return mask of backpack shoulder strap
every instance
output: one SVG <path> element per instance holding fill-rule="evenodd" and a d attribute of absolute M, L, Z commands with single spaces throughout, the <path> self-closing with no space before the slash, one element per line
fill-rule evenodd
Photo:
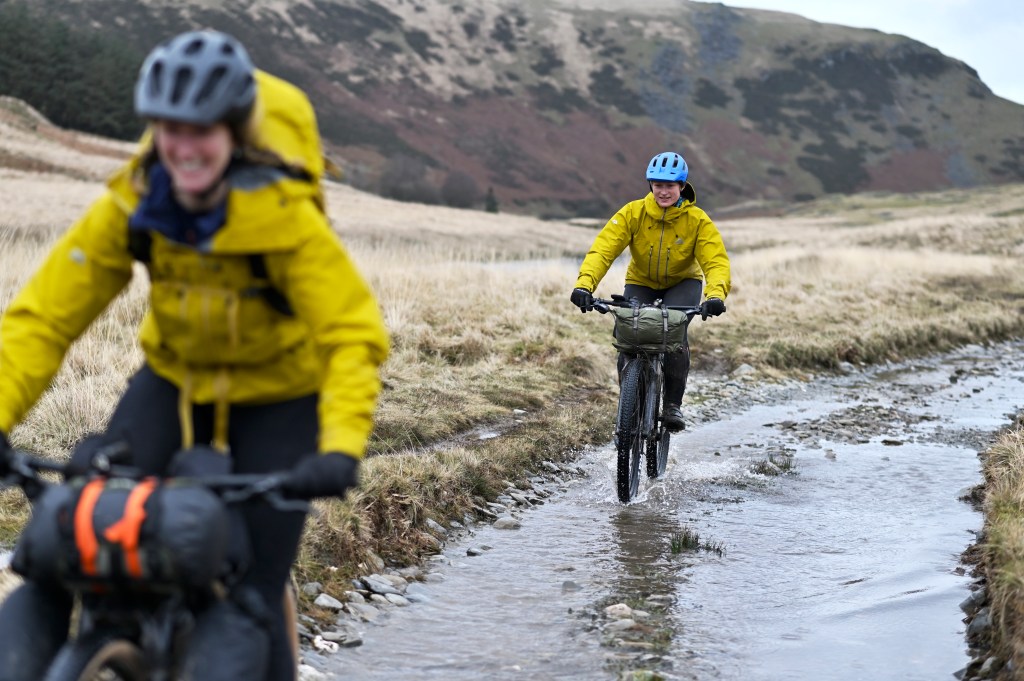
<path fill-rule="evenodd" d="M 146 265 L 150 264 L 152 257 L 152 234 L 147 230 L 134 230 L 129 228 L 128 237 L 128 249 L 134 259 Z"/>
<path fill-rule="evenodd" d="M 257 290 L 258 294 L 262 296 L 267 304 L 276 311 L 287 317 L 295 317 L 294 311 L 284 294 L 277 288 L 273 284 L 270 280 L 266 264 L 265 256 L 262 252 L 248 255 L 250 270 L 254 278 L 260 281 L 261 285 Z"/>

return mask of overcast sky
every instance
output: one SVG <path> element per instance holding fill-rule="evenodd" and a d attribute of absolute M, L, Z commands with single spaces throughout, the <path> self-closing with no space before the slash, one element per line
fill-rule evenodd
<path fill-rule="evenodd" d="M 930 45 L 948 56 L 961 60 L 976 70 L 984 83 L 997 95 L 1024 104 L 1024 3 L 1019 0 L 855 0 L 851 2 L 811 0 L 724 0 L 723 5 L 774 10 L 795 13 L 820 22 L 875 29 L 888 33 L 900 34 Z"/>

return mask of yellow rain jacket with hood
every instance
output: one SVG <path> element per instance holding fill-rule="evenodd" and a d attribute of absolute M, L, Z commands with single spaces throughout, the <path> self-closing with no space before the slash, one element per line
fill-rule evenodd
<path fill-rule="evenodd" d="M 651 192 L 644 198 L 626 204 L 611 218 L 598 235 L 583 262 L 575 286 L 594 292 L 616 258 L 628 247 L 631 257 L 626 274 L 626 283 L 639 285 L 658 290 L 668 289 L 686 279 L 705 279 L 704 293 L 706 298 L 726 299 L 731 285 L 730 263 L 721 235 L 708 215 L 695 205 L 696 195 L 688 182 L 683 188 L 681 205 L 661 209 Z"/>
<path fill-rule="evenodd" d="M 180 244 L 152 230 L 147 248 L 151 301 L 138 335 L 148 363 L 157 374 L 181 388 L 183 442 L 191 441 L 190 404 L 216 404 L 218 438 L 225 440 L 228 405 L 269 403 L 320 393 L 320 450 L 363 456 L 380 387 L 377 368 L 388 355 L 388 340 L 378 305 L 326 219 L 320 181 L 324 166 L 314 111 L 304 93 L 284 81 L 257 71 L 257 145 L 274 153 L 300 172 L 253 165 L 231 175 L 225 222 L 207 241 L 196 246 Z M 131 280 L 134 260 L 129 247 L 129 220 L 139 203 L 143 160 L 151 145 L 145 138 L 138 154 L 108 181 L 108 189 L 58 241 L 39 270 L 10 304 L 0 324 L 0 431 L 10 432 L 43 393 L 60 366 L 68 348 Z M 276 310 L 263 295 L 269 288 L 282 294 L 291 311 Z"/>

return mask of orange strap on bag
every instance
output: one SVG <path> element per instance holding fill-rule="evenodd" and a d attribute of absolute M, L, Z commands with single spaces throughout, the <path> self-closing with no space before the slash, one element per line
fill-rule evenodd
<path fill-rule="evenodd" d="M 128 575 L 139 580 L 143 577 L 142 565 L 138 550 L 142 525 L 146 517 L 144 504 L 157 486 L 156 478 L 147 478 L 131 490 L 126 501 L 122 518 L 105 530 L 103 536 L 108 542 L 121 545 Z M 95 480 L 88 483 L 83 489 L 75 514 L 75 536 L 76 544 L 82 559 L 82 572 L 89 576 L 96 576 L 97 571 L 96 563 L 99 551 L 99 544 L 93 522 L 94 510 L 105 484 L 105 480 Z"/>
<path fill-rule="evenodd" d="M 82 572 L 89 576 L 96 576 L 96 562 L 99 551 L 99 545 L 93 527 L 93 515 L 96 505 L 104 487 L 104 480 L 93 480 L 85 485 L 82 491 L 75 511 L 74 522 L 74 531 L 75 541 L 81 560 Z"/>

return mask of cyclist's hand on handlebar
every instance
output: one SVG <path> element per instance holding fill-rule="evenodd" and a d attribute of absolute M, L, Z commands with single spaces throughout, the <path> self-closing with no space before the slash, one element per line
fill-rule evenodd
<path fill-rule="evenodd" d="M 571 302 L 580 308 L 581 312 L 585 313 L 594 309 L 594 299 L 592 294 L 589 290 L 582 288 L 574 288 L 570 297 Z"/>
<path fill-rule="evenodd" d="M 710 316 L 718 316 L 722 314 L 726 311 L 726 307 L 723 301 L 718 298 L 709 298 L 700 305 L 700 313 L 702 320 L 706 320 Z"/>
<path fill-rule="evenodd" d="M 65 468 L 65 479 L 84 476 L 88 474 L 92 468 L 93 459 L 103 444 L 102 436 L 97 434 L 90 434 L 81 439 L 71 452 L 70 459 Z"/>
<path fill-rule="evenodd" d="M 321 497 L 334 497 L 343 498 L 348 490 L 358 485 L 358 477 L 359 459 L 343 453 L 331 452 L 308 456 L 300 461 L 285 477 L 281 486 L 282 493 L 287 497 L 306 500 Z"/>
<path fill-rule="evenodd" d="M 108 471 L 111 465 L 125 463 L 130 457 L 126 442 L 114 440 L 102 434 L 88 434 L 75 447 L 66 466 L 64 475 L 66 480 L 75 477 L 85 476 L 94 471 Z"/>

